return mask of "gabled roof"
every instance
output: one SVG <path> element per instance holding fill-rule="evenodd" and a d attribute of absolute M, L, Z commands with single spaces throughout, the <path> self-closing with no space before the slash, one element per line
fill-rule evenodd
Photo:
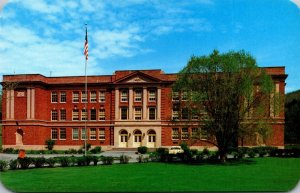
<path fill-rule="evenodd" d="M 120 84 L 124 83 L 128 84 L 133 83 L 133 84 L 140 83 L 159 83 L 163 81 L 160 78 L 152 76 L 148 74 L 144 73 L 140 71 L 135 71 L 131 73 L 114 81 L 113 83 L 116 84 Z"/>

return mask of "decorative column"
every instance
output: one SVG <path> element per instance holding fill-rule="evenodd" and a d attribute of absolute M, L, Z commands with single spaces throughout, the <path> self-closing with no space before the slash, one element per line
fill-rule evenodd
<path fill-rule="evenodd" d="M 119 120 L 119 113 L 120 115 L 119 110 L 119 88 L 115 88 L 115 120 Z"/>
<path fill-rule="evenodd" d="M 131 86 L 129 89 L 129 120 L 133 120 L 133 89 Z"/>
<path fill-rule="evenodd" d="M 35 89 L 33 88 L 27 88 L 27 119 L 34 119 L 35 117 Z"/>
<path fill-rule="evenodd" d="M 14 119 L 14 90 L 7 90 L 6 93 L 6 119 Z"/>
<path fill-rule="evenodd" d="M 148 120 L 147 113 L 148 112 L 147 109 L 147 88 L 145 87 L 143 87 L 143 105 L 142 110 L 143 116 L 143 120 Z"/>
<path fill-rule="evenodd" d="M 157 88 L 157 120 L 161 120 L 161 88 L 159 88 L 161 87 Z"/>

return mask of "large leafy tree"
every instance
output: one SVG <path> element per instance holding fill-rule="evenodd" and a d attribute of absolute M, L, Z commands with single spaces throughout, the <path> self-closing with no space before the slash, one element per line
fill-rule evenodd
<path fill-rule="evenodd" d="M 265 73 L 263 69 L 258 67 L 254 58 L 249 54 L 243 51 L 235 52 L 231 51 L 227 53 L 221 54 L 215 50 L 209 56 L 192 56 L 185 68 L 180 71 L 178 79 L 175 84 L 173 90 L 185 93 L 187 100 L 181 104 L 181 108 L 188 109 L 188 112 L 193 115 L 199 115 L 199 125 L 207 130 L 210 137 L 210 141 L 218 147 L 219 156 L 222 161 L 226 161 L 226 156 L 229 149 L 232 145 L 237 143 L 237 139 L 259 132 L 262 137 L 267 136 L 270 130 L 268 126 L 268 122 L 266 118 L 269 112 L 269 105 L 271 93 L 273 89 L 273 84 L 271 78 Z"/>

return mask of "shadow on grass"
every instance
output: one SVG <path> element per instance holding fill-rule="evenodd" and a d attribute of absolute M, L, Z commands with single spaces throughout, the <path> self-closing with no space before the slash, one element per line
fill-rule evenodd
<path fill-rule="evenodd" d="M 161 163 L 171 164 L 175 164 L 182 165 L 180 164 L 187 165 L 192 165 L 190 166 L 197 165 L 208 165 L 225 166 L 231 166 L 248 165 L 252 165 L 257 163 L 258 162 L 254 159 L 248 158 L 245 158 L 241 159 L 227 159 L 225 163 L 224 163 L 219 160 L 207 160 L 195 161 L 195 160 L 188 162 L 190 161 L 173 161 L 163 162 Z"/>

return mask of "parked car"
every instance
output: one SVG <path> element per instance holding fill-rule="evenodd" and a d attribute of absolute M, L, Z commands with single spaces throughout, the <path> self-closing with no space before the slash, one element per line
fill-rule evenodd
<path fill-rule="evenodd" d="M 180 153 L 184 153 L 184 150 L 179 146 L 172 146 L 169 150 L 169 154 L 175 154 Z"/>

